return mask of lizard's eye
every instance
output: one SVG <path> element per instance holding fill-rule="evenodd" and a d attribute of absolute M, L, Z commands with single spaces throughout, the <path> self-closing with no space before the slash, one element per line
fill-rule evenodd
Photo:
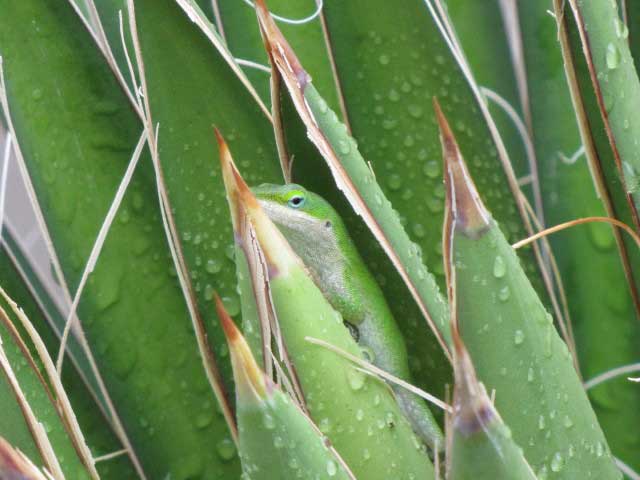
<path fill-rule="evenodd" d="M 305 197 L 301 195 L 295 195 L 289 199 L 288 202 L 289 206 L 293 208 L 299 208 L 303 205 L 305 201 Z"/>

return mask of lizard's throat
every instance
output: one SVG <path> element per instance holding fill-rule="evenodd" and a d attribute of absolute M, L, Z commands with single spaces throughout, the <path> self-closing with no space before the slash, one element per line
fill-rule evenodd
<path fill-rule="evenodd" d="M 310 269 L 321 289 L 330 297 L 344 289 L 344 272 L 345 262 L 336 237 L 334 229 L 326 224 L 325 220 L 316 218 L 306 213 L 266 201 L 261 201 L 262 206 L 269 217 L 278 227 L 301 260 Z"/>

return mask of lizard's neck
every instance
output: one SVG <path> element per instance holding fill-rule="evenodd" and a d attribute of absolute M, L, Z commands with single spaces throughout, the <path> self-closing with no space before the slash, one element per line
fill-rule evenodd
<path fill-rule="evenodd" d="M 335 226 L 325 220 L 270 202 L 261 202 L 263 207 L 270 218 L 277 225 L 296 253 L 310 270 L 317 284 L 332 305 L 338 299 L 346 299 L 349 295 L 349 291 L 345 277 L 346 267 L 346 260 L 336 233 Z"/>

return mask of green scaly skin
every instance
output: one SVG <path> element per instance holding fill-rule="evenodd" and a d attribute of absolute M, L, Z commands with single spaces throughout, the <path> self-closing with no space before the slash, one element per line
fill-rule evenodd
<path fill-rule="evenodd" d="M 278 227 L 308 268 L 316 283 L 332 306 L 340 313 L 351 332 L 376 366 L 406 381 L 411 382 L 407 351 L 401 333 L 378 285 L 364 263 L 350 237 L 342 220 L 329 203 L 319 196 L 296 184 L 280 185 L 264 184 L 252 189 L 268 216 Z M 391 385 L 399 405 L 412 425 L 415 431 L 430 448 L 442 449 L 444 443 L 441 431 L 424 401 L 402 387 Z"/>

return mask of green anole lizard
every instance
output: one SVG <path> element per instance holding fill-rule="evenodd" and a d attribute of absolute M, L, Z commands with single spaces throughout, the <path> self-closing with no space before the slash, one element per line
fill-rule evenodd
<path fill-rule="evenodd" d="M 354 245 L 341 218 L 329 203 L 319 196 L 296 184 L 280 185 L 264 184 L 252 189 L 267 214 L 280 230 L 310 271 L 316 283 L 332 306 L 341 314 L 345 323 L 358 343 L 371 357 L 372 363 L 402 380 L 411 381 L 406 347 L 398 327 L 378 285 Z M 392 385 L 398 404 L 412 425 L 415 432 L 430 447 L 440 449 L 444 447 L 442 434 L 429 409 L 421 398 L 401 387 Z"/>

